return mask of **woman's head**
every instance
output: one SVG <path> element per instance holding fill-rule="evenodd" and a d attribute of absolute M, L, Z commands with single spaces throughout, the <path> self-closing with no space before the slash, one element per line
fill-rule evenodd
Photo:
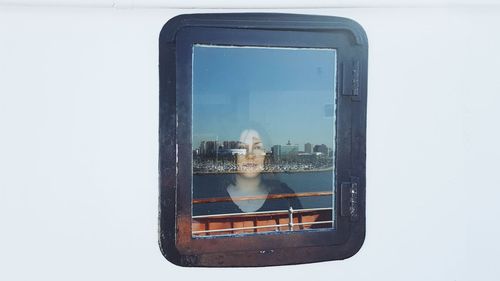
<path fill-rule="evenodd" d="M 266 153 L 261 137 L 257 131 L 252 129 L 246 129 L 241 133 L 240 138 L 240 148 L 244 148 L 247 152 L 244 154 L 237 154 L 237 165 L 239 174 L 249 178 L 258 176 L 262 172 L 264 168 L 264 161 Z"/>

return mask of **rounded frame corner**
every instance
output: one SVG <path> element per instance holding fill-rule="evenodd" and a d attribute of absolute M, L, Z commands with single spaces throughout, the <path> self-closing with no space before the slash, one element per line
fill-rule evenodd
<path fill-rule="evenodd" d="M 346 246 L 347 248 L 345 256 L 340 259 L 342 260 L 346 260 L 358 255 L 362 248 L 365 243 L 366 237 L 366 229 L 364 229 L 360 232 L 356 232 L 356 237 L 352 240 L 354 241 L 347 241 Z"/>
<path fill-rule="evenodd" d="M 162 27 L 159 34 L 159 42 L 162 43 L 167 42 L 171 42 L 175 41 L 175 39 L 177 32 L 185 26 L 185 22 L 191 18 L 195 16 L 195 14 L 181 14 L 173 17 L 168 20 Z"/>

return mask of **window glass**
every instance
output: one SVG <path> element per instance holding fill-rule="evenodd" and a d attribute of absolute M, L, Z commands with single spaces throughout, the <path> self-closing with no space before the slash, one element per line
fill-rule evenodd
<path fill-rule="evenodd" d="M 221 235 L 250 234 L 273 231 L 296 231 L 331 228 L 335 227 L 334 203 L 336 78 L 336 49 L 246 47 L 206 45 L 194 45 L 192 74 L 193 116 L 192 139 L 193 173 L 192 236 L 199 237 Z"/>

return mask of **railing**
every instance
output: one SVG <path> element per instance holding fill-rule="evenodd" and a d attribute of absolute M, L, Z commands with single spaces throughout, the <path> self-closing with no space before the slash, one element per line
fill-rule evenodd
<path fill-rule="evenodd" d="M 219 232 L 232 232 L 246 230 L 269 229 L 273 229 L 276 231 L 282 231 L 281 227 L 287 227 L 289 231 L 293 231 L 295 226 L 301 227 L 302 226 L 309 226 L 314 225 L 331 224 L 333 228 L 334 221 L 332 220 L 311 221 L 303 222 L 294 222 L 294 214 L 302 214 L 301 219 L 304 213 L 316 214 L 320 212 L 329 211 L 330 213 L 334 210 L 331 208 L 317 208 L 301 209 L 295 210 L 291 207 L 287 210 L 278 210 L 272 211 L 240 213 L 218 214 L 211 215 L 193 216 L 193 220 L 216 218 L 230 219 L 232 217 L 242 218 L 249 217 L 255 218 L 256 217 L 266 217 L 283 215 L 287 215 L 288 223 L 281 223 L 265 225 L 258 225 L 242 227 L 235 227 L 216 229 L 208 229 L 192 231 L 193 235 L 200 234 L 205 234 Z"/>
<path fill-rule="evenodd" d="M 253 196 L 247 196 L 233 197 L 235 198 L 229 197 L 219 197 L 211 198 L 193 199 L 193 204 L 217 203 L 222 202 L 227 202 L 244 201 L 251 200 L 274 199 L 281 199 L 292 198 L 305 197 L 324 196 L 328 196 L 333 195 L 333 192 L 327 191 L 325 192 L 310 192 L 298 193 L 276 194 L 261 195 Z"/>
<path fill-rule="evenodd" d="M 221 233 L 235 234 L 236 233 L 272 231 L 293 231 L 297 228 L 300 230 L 325 225 L 324 227 L 334 227 L 333 212 L 333 208 L 318 208 L 296 209 L 291 207 L 287 210 L 279 210 L 255 212 L 232 213 L 203 215 L 193 216 L 193 235 L 217 235 Z M 302 197 L 327 196 L 333 195 L 333 192 L 306 192 L 304 193 L 282 194 L 274 194 L 254 196 L 245 196 L 233 198 L 229 197 L 194 199 L 192 204 L 200 204 L 251 200 L 274 199 L 280 199 Z M 245 226 L 250 223 L 254 225 L 251 226 Z M 328 219 L 320 219 L 325 217 Z M 271 221 L 275 223 L 268 223 Z"/>

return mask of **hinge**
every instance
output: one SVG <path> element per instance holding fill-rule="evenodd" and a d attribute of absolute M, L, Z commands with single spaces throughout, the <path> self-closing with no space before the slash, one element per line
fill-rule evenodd
<path fill-rule="evenodd" d="M 359 177 L 351 177 L 351 182 L 341 182 L 341 216 L 349 217 L 351 221 L 357 221 L 359 214 Z"/>
<path fill-rule="evenodd" d="M 339 87 L 343 96 L 350 96 L 352 101 L 361 101 L 360 90 L 360 60 L 353 60 L 351 67 L 346 67 L 343 62 L 339 65 L 341 77 L 339 77 Z M 345 80 L 350 78 L 350 91 L 346 90 L 344 87 Z M 350 70 L 351 74 L 346 73 Z"/>
<path fill-rule="evenodd" d="M 360 63 L 358 60 L 354 60 L 356 61 L 353 61 L 352 72 L 352 96 L 355 97 L 359 97 L 359 85 L 360 67 Z"/>

